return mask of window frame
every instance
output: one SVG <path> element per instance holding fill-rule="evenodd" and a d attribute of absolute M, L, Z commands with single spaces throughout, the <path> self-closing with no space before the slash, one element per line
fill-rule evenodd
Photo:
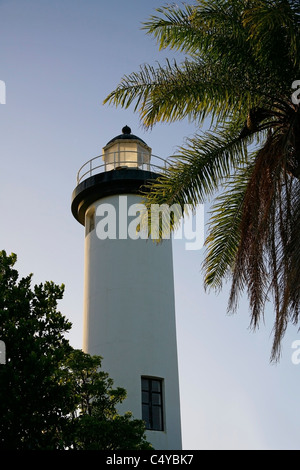
<path fill-rule="evenodd" d="M 87 211 L 85 218 L 85 234 L 86 236 L 90 233 L 95 229 L 95 208 L 93 207 Z"/>
<path fill-rule="evenodd" d="M 142 416 L 142 420 L 144 420 L 146 424 L 146 430 L 153 431 L 163 432 L 165 430 L 164 409 L 164 379 L 157 377 L 141 376 L 141 384 Z M 160 425 L 158 428 L 155 423 L 154 409 L 159 410 L 159 419 Z M 159 391 L 155 390 L 153 386 L 155 381 L 159 383 Z M 148 419 L 145 420 L 144 407 L 147 407 L 148 415 Z M 144 396 L 145 393 L 148 393 L 148 400 L 145 401 Z M 143 381 L 147 381 L 147 388 L 144 387 Z M 154 402 L 158 400 L 158 404 Z M 156 400 L 152 398 L 156 397 Z M 159 399 L 157 400 L 157 396 Z"/>

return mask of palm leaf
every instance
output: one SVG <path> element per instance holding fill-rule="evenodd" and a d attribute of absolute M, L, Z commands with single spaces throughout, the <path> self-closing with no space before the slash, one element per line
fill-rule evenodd
<path fill-rule="evenodd" d="M 172 122 L 186 118 L 197 120 L 200 126 L 207 117 L 212 121 L 225 122 L 229 116 L 236 118 L 236 113 L 240 114 L 243 110 L 247 111 L 250 106 L 257 106 L 266 101 L 266 97 L 258 97 L 250 86 L 245 91 L 245 83 L 243 77 L 238 82 L 238 74 L 234 75 L 234 70 L 225 69 L 222 77 L 223 81 L 219 80 L 220 65 L 204 64 L 199 61 L 186 61 L 179 65 L 175 62 L 171 64 L 168 60 L 164 67 L 159 64 L 157 68 L 147 65 L 140 67 L 140 71 L 124 76 L 116 89 L 107 96 L 104 102 L 127 108 L 135 102 L 134 111 L 138 111 L 145 126 L 150 127 L 159 121 Z"/>
<path fill-rule="evenodd" d="M 272 358 L 278 358 L 281 340 L 289 321 L 298 322 L 300 303 L 299 283 L 300 273 L 300 188 L 300 105 L 291 102 L 292 83 L 299 78 L 300 16 L 299 1 L 284 0 L 196 0 L 194 5 L 179 8 L 175 5 L 162 8 L 144 24 L 145 30 L 157 40 L 160 48 L 168 47 L 187 56 L 182 63 L 166 61 L 164 65 L 143 65 L 138 72 L 123 77 L 117 88 L 103 102 L 126 108 L 133 105 L 145 127 L 151 127 L 159 122 L 171 122 L 188 118 L 200 126 L 209 117 L 212 125 L 208 133 L 197 132 L 173 158 L 169 168 L 147 188 L 144 196 L 148 210 L 152 204 L 179 207 L 179 214 L 186 205 L 192 208 L 211 199 L 225 184 L 225 189 L 213 206 L 206 245 L 208 249 L 205 264 L 207 286 L 220 288 L 227 275 L 233 276 L 228 309 L 233 310 L 237 307 L 239 296 L 246 288 L 251 310 L 251 325 L 257 328 L 263 315 L 266 301 L 273 295 L 275 310 L 274 339 Z M 255 137 L 258 147 L 251 154 L 249 163 L 247 152 Z M 176 228 L 177 218 L 172 215 L 170 230 Z M 157 239 L 161 239 L 165 225 L 162 221 Z"/>
<path fill-rule="evenodd" d="M 145 192 L 145 204 L 150 214 L 151 212 L 151 206 L 156 205 L 169 207 L 175 205 L 179 206 L 184 214 L 184 210 L 187 206 L 191 210 L 196 209 L 197 205 L 205 202 L 209 196 L 213 196 L 220 184 L 228 179 L 233 169 L 242 164 L 247 162 L 247 148 L 245 142 L 251 138 L 250 136 L 246 139 L 241 139 L 239 135 L 240 125 L 236 126 L 228 126 L 218 133 L 213 134 L 209 132 L 205 133 L 201 136 L 197 135 L 192 138 L 187 140 L 187 146 L 180 149 L 180 153 L 172 158 L 172 163 L 165 173 L 149 184 Z M 171 222 L 171 230 L 174 230 L 178 224 L 178 219 L 174 218 Z"/>
<path fill-rule="evenodd" d="M 223 192 L 217 198 L 211 210 L 208 233 L 205 243 L 206 247 L 205 260 L 203 264 L 205 275 L 205 284 L 206 288 L 221 290 L 223 281 L 231 272 L 240 241 L 241 236 L 240 231 L 243 204 L 251 170 L 252 163 L 238 170 L 226 185 Z"/>
<path fill-rule="evenodd" d="M 192 18 L 194 7 L 189 5 L 184 5 L 182 9 L 180 9 L 175 5 L 171 5 L 166 7 L 156 9 L 157 12 L 163 16 L 152 15 L 147 22 L 143 22 L 143 29 L 147 30 L 147 34 L 153 35 L 157 39 L 160 49 L 170 47 L 170 48 L 181 52 L 192 53 L 199 50 L 199 42 L 201 35 L 198 28 L 194 26 Z"/>

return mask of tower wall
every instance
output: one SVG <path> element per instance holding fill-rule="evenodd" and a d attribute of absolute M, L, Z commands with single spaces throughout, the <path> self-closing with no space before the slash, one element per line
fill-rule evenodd
<path fill-rule="evenodd" d="M 131 411 L 136 419 L 142 419 L 141 377 L 162 379 L 164 427 L 164 431 L 147 431 L 147 437 L 156 449 L 181 449 L 180 409 L 175 316 L 172 247 L 171 240 L 164 240 L 159 246 L 151 240 L 118 239 L 119 227 L 119 195 L 115 194 L 95 200 L 86 210 L 86 221 L 84 283 L 84 330 L 83 347 L 86 353 L 103 356 L 102 367 L 114 381 L 115 386 L 125 387 L 128 397 L 119 407 L 120 412 Z M 97 225 L 100 219 L 97 215 L 97 207 L 102 204 L 111 204 L 116 210 L 117 239 L 108 238 L 101 241 L 97 235 Z M 136 194 L 126 194 L 128 206 L 140 202 L 140 197 Z M 91 227 L 90 216 L 96 214 Z M 128 217 L 128 222 L 133 219 Z"/>

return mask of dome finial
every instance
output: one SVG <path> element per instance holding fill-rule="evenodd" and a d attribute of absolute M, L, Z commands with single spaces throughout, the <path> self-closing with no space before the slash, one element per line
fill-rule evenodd
<path fill-rule="evenodd" d="M 122 128 L 122 133 L 128 135 L 126 134 L 131 134 L 131 130 L 129 126 L 128 128 L 127 124 L 126 126 Z"/>

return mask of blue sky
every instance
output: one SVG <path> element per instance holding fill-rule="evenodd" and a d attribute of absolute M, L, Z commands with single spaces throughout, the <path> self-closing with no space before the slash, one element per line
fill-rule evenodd
<path fill-rule="evenodd" d="M 194 125 L 185 121 L 168 125 L 162 124 L 145 133 L 132 109 L 124 110 L 102 105 L 102 101 L 118 83 L 123 75 L 138 70 L 140 64 L 160 61 L 173 56 L 167 51 L 159 52 L 154 40 L 141 30 L 141 25 L 163 2 L 156 0 L 112 0 L 105 2 L 94 0 L 0 0 L 0 79 L 6 83 L 6 104 L 0 104 L 1 137 L 0 206 L 1 219 L 0 248 L 18 255 L 17 266 L 21 275 L 33 272 L 35 283 L 51 280 L 67 285 L 60 309 L 74 325 L 69 337 L 73 347 L 82 347 L 83 258 L 84 230 L 71 216 L 70 203 L 78 169 L 87 160 L 101 153 L 102 148 L 126 124 L 152 148 L 154 154 L 167 158 L 195 131 Z M 283 343 L 283 354 L 279 364 L 270 366 L 269 359 L 272 341 L 273 309 L 269 305 L 264 323 L 255 334 L 249 330 L 249 314 L 246 299 L 242 300 L 238 313 L 232 316 L 226 314 L 228 290 L 224 289 L 219 295 L 204 293 L 201 269 L 204 251 L 186 251 L 182 241 L 175 241 L 173 245 L 183 444 L 184 449 L 299 449 L 299 418 L 300 366 L 292 363 L 292 343 L 300 338 L 296 327 L 289 327 Z"/>

